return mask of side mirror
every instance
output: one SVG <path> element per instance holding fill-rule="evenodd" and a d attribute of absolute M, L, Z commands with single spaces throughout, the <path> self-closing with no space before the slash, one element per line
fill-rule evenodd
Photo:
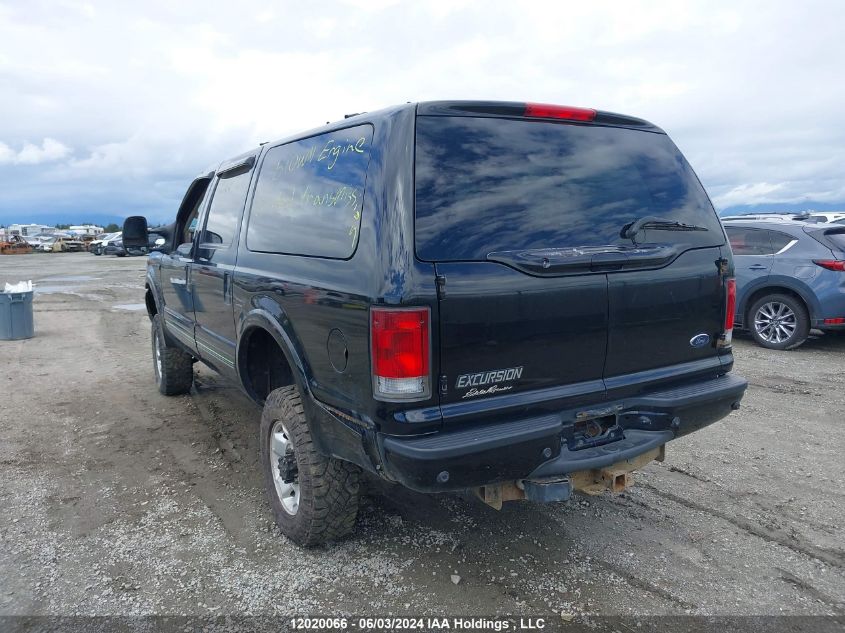
<path fill-rule="evenodd" d="M 124 248 L 139 248 L 148 246 L 148 227 L 146 218 L 142 216 L 132 216 L 125 219 L 123 229 L 122 237 Z"/>

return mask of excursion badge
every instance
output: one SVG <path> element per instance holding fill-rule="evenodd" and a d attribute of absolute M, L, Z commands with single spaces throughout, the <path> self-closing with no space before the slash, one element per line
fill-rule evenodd
<path fill-rule="evenodd" d="M 466 398 L 476 397 L 483 395 L 491 395 L 498 392 L 511 390 L 514 385 L 500 386 L 499 383 L 505 382 L 505 383 L 520 379 L 523 372 L 523 366 L 459 375 L 455 384 L 457 389 L 470 389 L 461 397 Z"/>

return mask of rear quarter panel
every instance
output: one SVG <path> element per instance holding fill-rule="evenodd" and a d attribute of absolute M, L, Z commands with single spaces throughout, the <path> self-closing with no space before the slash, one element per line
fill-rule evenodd
<path fill-rule="evenodd" d="M 373 304 L 428 305 L 432 311 L 432 323 L 437 324 L 437 307 L 433 265 L 416 262 L 413 255 L 413 108 L 405 108 L 376 119 L 357 117 L 350 125 L 370 122 L 374 128 L 358 244 L 352 257 L 347 260 L 256 252 L 250 251 L 246 244 L 249 210 L 244 215 L 233 287 L 233 300 L 239 339 L 250 322 L 250 315 L 260 313 L 272 316 L 291 341 L 292 353 L 300 358 L 304 373 L 302 386 L 320 401 L 393 432 L 419 432 L 431 425 L 408 426 L 395 422 L 394 413 L 407 409 L 409 405 L 378 402 L 372 396 L 369 338 L 369 307 Z M 339 330 L 347 343 L 348 357 L 346 368 L 339 372 L 330 363 L 327 344 L 332 330 Z M 415 407 L 437 407 L 436 387 L 430 400 L 413 403 Z M 430 423 L 439 426 L 439 418 Z M 262 154 L 262 161 L 269 147 Z"/>

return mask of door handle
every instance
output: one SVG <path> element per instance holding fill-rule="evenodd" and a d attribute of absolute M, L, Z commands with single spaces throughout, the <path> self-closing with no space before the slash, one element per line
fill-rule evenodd
<path fill-rule="evenodd" d="M 756 264 L 749 267 L 749 270 L 761 271 L 762 270 L 767 270 L 768 267 L 763 265 L 757 264 Z"/>

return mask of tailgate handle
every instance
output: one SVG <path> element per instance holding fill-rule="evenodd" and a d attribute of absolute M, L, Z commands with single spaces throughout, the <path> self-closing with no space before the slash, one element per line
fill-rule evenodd
<path fill-rule="evenodd" d="M 625 265 L 628 260 L 627 254 L 620 252 L 606 252 L 608 253 L 594 254 L 592 257 L 590 267 L 592 271 L 610 271 L 621 270 Z"/>
<path fill-rule="evenodd" d="M 608 271 L 660 266 L 667 264 L 677 256 L 681 249 L 677 244 L 647 244 L 646 245 L 628 246 L 613 245 L 572 247 L 557 249 L 541 249 L 518 251 L 504 251 L 488 253 L 486 259 L 534 274 L 549 275 L 584 272 Z"/>

